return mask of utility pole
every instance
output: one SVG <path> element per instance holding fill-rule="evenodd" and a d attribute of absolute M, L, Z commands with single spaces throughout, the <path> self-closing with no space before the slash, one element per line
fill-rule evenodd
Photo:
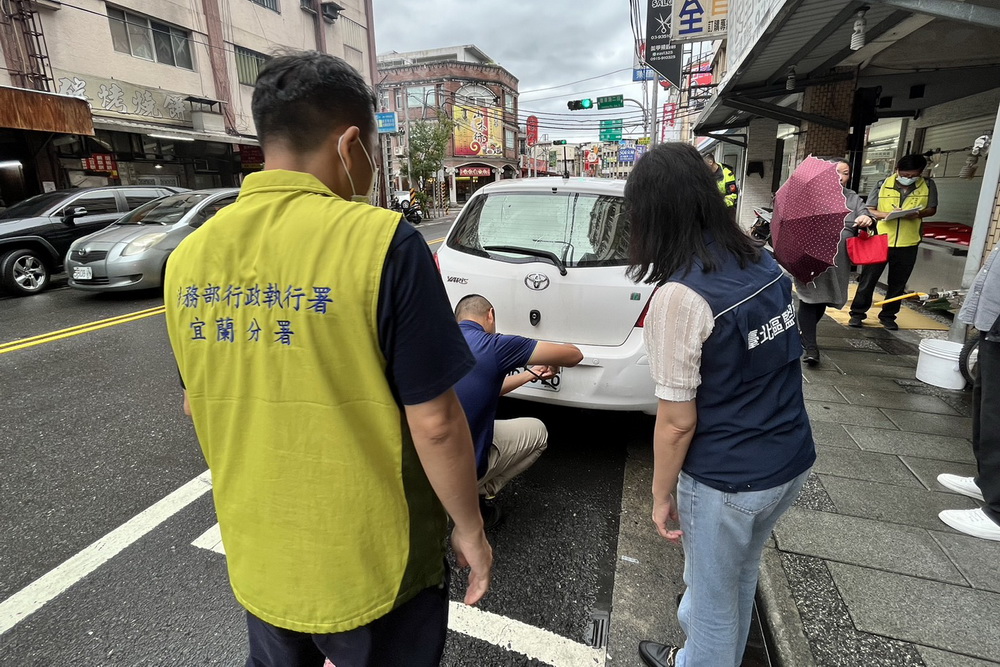
<path fill-rule="evenodd" d="M 412 172 L 412 164 L 410 148 L 411 134 L 410 135 L 409 92 L 408 87 L 404 84 L 403 88 L 404 96 L 403 105 L 404 123 L 406 138 L 407 179 L 408 184 L 410 189 L 414 188 Z"/>
<path fill-rule="evenodd" d="M 564 172 L 563 177 L 569 179 L 568 161 L 567 154 L 567 149 L 566 145 L 563 145 L 563 152 Z"/>
<path fill-rule="evenodd" d="M 654 147 L 658 144 L 657 129 L 657 121 L 658 115 L 657 111 L 658 101 L 658 92 L 660 85 L 660 75 L 654 70 L 653 88 L 652 95 L 652 108 L 650 116 L 650 148 Z"/>

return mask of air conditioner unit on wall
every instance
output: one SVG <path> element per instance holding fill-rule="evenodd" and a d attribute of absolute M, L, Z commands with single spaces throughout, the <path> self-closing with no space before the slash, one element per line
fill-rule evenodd
<path fill-rule="evenodd" d="M 300 8 L 305 11 L 315 14 L 316 12 L 316 0 L 300 0 Z"/>
<path fill-rule="evenodd" d="M 324 2 L 320 2 L 320 12 L 324 19 L 329 23 L 335 22 L 339 17 L 341 12 L 346 8 L 334 2 L 326 1 Z"/>

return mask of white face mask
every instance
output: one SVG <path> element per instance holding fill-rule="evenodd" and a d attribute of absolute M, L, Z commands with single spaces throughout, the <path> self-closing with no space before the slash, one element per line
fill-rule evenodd
<path fill-rule="evenodd" d="M 359 142 L 370 166 L 372 175 L 369 187 L 367 189 L 367 194 L 358 194 L 355 187 L 351 173 L 348 169 L 342 153 L 340 151 L 343 134 L 338 141 L 338 153 L 352 189 L 351 201 L 365 203 L 369 203 L 373 196 L 378 178 L 379 170 L 367 152 L 363 142 Z"/>
<path fill-rule="evenodd" d="M 897 183 L 905 186 L 909 186 L 914 184 L 918 180 L 914 177 L 909 177 L 897 176 L 896 181 Z"/>

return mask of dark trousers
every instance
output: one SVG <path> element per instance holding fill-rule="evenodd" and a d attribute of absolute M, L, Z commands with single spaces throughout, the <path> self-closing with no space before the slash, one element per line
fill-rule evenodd
<path fill-rule="evenodd" d="M 434 667 L 440 664 L 447 631 L 448 609 L 448 582 L 442 586 L 428 588 L 398 608 L 364 626 L 340 633 L 324 634 L 311 634 L 279 628 L 247 613 L 247 620 L 250 654 L 245 667 L 322 667 L 327 657 L 338 667 Z"/>
<path fill-rule="evenodd" d="M 864 318 L 872 305 L 874 292 L 883 271 L 888 265 L 886 299 L 905 294 L 906 285 L 916 262 L 919 246 L 888 248 L 888 263 L 868 265 L 863 266 L 859 279 L 858 288 L 850 309 L 850 316 Z M 894 320 L 901 307 L 901 300 L 883 305 L 878 319 Z"/>
<path fill-rule="evenodd" d="M 983 508 L 985 513 L 1000 525 L 1000 341 L 987 340 L 987 334 L 981 333 L 979 348 L 977 375 L 973 387 L 973 447 L 978 469 L 976 483 L 983 492 L 985 503 Z"/>
<path fill-rule="evenodd" d="M 800 332 L 802 347 L 807 350 L 812 349 L 818 349 L 817 340 L 817 327 L 825 312 L 828 304 L 813 304 L 802 302 L 800 299 L 798 311 L 798 323 Z"/>

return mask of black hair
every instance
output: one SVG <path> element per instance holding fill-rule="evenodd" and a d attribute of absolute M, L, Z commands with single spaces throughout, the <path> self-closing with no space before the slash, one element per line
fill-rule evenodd
<path fill-rule="evenodd" d="M 485 317 L 493 306 L 486 298 L 478 294 L 470 294 L 461 298 L 456 305 L 455 312 L 456 319 L 460 321 L 469 317 L 467 316 L 481 317 Z"/>
<path fill-rule="evenodd" d="M 280 141 L 301 152 L 309 152 L 325 140 L 330 133 L 339 127 L 356 125 L 366 137 L 374 128 L 375 97 L 371 89 L 357 71 L 342 59 L 315 51 L 282 54 L 267 61 L 259 71 L 252 98 L 252 112 L 258 135 L 264 148 L 270 141 Z"/>
<path fill-rule="evenodd" d="M 896 166 L 897 170 L 908 171 L 912 171 L 917 170 L 922 172 L 926 168 L 928 163 L 926 158 L 922 155 L 918 154 L 910 154 L 904 156 L 899 159 Z"/>
<path fill-rule="evenodd" d="M 680 143 L 664 143 L 651 150 L 638 161 L 629 176 L 624 191 L 625 200 L 631 223 L 628 275 L 633 281 L 661 285 L 680 270 L 690 271 L 697 257 L 705 271 L 713 271 L 724 253 L 734 254 L 743 267 L 760 259 L 760 245 L 739 228 L 731 217 L 713 174 L 696 149 L 691 145 Z M 718 252 L 709 252 L 705 236 L 713 238 Z"/>

